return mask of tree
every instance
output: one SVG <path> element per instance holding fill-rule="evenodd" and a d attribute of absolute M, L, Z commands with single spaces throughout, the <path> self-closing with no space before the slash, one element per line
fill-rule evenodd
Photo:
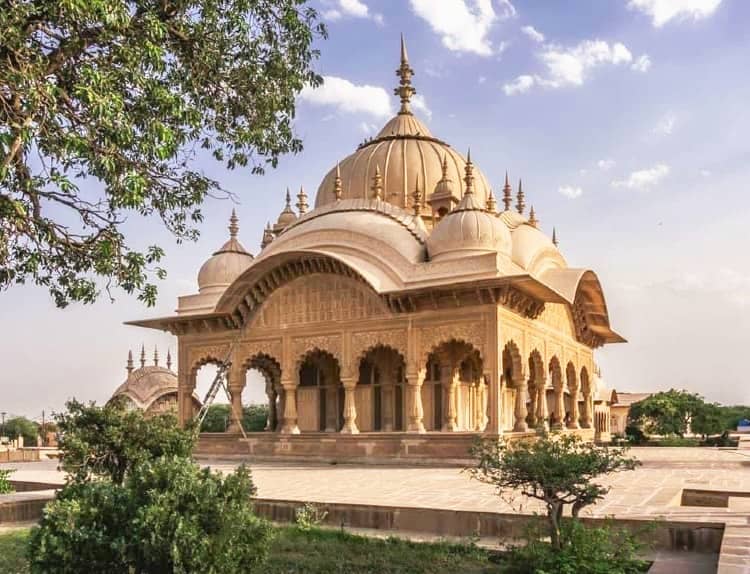
<path fill-rule="evenodd" d="M 5 423 L 4 431 L 7 436 L 12 439 L 16 439 L 22 435 L 25 446 L 36 446 L 39 433 L 39 426 L 34 422 L 24 417 L 19 416 L 8 419 Z"/>
<path fill-rule="evenodd" d="M 679 390 L 671 389 L 668 391 L 656 393 L 647 398 L 632 405 L 629 414 L 630 422 L 641 427 L 647 434 L 668 435 L 677 435 L 681 437 L 687 432 L 692 418 L 706 404 L 700 395 Z"/>
<path fill-rule="evenodd" d="M 570 506 L 572 517 L 577 517 L 581 509 L 600 500 L 609 489 L 595 482 L 596 478 L 619 471 L 633 470 L 640 462 L 627 456 L 626 449 L 601 447 L 591 442 L 586 442 L 576 435 L 552 434 L 535 439 L 512 441 L 485 439 L 478 441 L 471 450 L 477 461 L 477 465 L 468 469 L 473 478 L 496 487 L 501 494 L 507 491 L 516 491 L 525 496 L 542 501 L 546 507 L 548 524 L 553 548 L 561 551 L 565 541 L 561 536 L 562 520 L 565 507 Z"/>
<path fill-rule="evenodd" d="M 99 407 L 93 404 L 86 405 L 76 401 L 67 402 L 67 412 L 57 415 L 56 419 L 61 436 L 59 443 L 62 469 L 69 474 L 69 481 L 86 482 L 93 479 L 106 478 L 116 484 L 121 484 L 127 473 L 137 464 L 163 456 L 176 456 L 186 458 L 191 456 L 195 438 L 191 430 L 180 428 L 174 415 L 168 414 L 147 417 L 139 410 L 126 410 L 117 403 Z"/>
<path fill-rule="evenodd" d="M 725 429 L 726 416 L 719 405 L 715 403 L 705 403 L 692 414 L 690 425 L 692 432 L 699 434 L 705 437 L 722 433 Z"/>
<path fill-rule="evenodd" d="M 305 85 L 318 86 L 322 80 L 311 68 L 319 55 L 312 43 L 327 32 L 305 0 L 7 0 L 0 12 L 0 278 L 0 289 L 30 280 L 47 288 L 60 308 L 72 301 L 93 302 L 99 294 L 99 285 L 121 288 L 151 305 L 157 297 L 153 277 L 164 278 L 164 270 L 156 267 L 164 252 L 158 245 L 135 247 L 126 241 L 123 225 L 130 215 L 158 217 L 178 241 L 197 238 L 196 224 L 202 220 L 200 207 L 207 195 L 223 194 L 219 185 L 193 164 L 199 150 L 231 169 L 249 167 L 253 173 L 262 173 L 266 165 L 276 166 L 282 154 L 300 152 L 302 144 L 292 131 L 296 96 Z M 78 187 L 86 178 L 94 184 Z"/>
<path fill-rule="evenodd" d="M 230 405 L 226 404 L 213 404 L 209 408 L 200 428 L 201 432 L 225 432 L 232 420 L 231 409 Z M 243 407 L 243 416 L 242 421 L 243 427 L 246 432 L 259 432 L 264 430 L 267 422 L 268 412 L 268 407 L 265 405 L 248 405 Z"/>

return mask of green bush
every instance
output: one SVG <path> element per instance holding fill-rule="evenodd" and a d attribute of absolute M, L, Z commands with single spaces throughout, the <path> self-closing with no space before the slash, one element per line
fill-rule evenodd
<path fill-rule="evenodd" d="M 210 406 L 200 428 L 200 432 L 225 432 L 232 419 L 230 404 L 215 404 Z M 260 432 L 265 430 L 268 414 L 268 405 L 249 405 L 243 407 L 243 417 L 242 421 L 243 427 L 246 432 Z"/>
<path fill-rule="evenodd" d="M 551 544 L 542 539 L 539 531 L 530 531 L 527 545 L 513 548 L 506 556 L 503 572 L 510 574 L 634 574 L 646 572 L 649 563 L 637 557 L 643 548 L 634 535 L 624 530 L 613 528 L 609 523 L 601 527 L 586 527 L 577 520 L 565 521 L 561 533 L 564 543 L 561 550 L 554 549 Z"/>
<path fill-rule="evenodd" d="M 0 469 L 0 494 L 6 494 L 11 493 L 15 491 L 15 489 L 9 480 L 10 475 L 15 471 L 12 469 Z"/>
<path fill-rule="evenodd" d="M 243 426 L 247 432 L 260 432 L 264 430 L 266 426 L 269 411 L 268 410 L 268 406 L 263 404 L 259 405 L 255 404 L 253 405 L 245 406 L 243 410 Z"/>
<path fill-rule="evenodd" d="M 7 420 L 3 428 L 3 432 L 11 439 L 16 439 L 20 436 L 23 436 L 24 445 L 33 447 L 37 446 L 37 439 L 39 432 L 39 425 L 36 423 L 24 417 L 14 417 Z"/>

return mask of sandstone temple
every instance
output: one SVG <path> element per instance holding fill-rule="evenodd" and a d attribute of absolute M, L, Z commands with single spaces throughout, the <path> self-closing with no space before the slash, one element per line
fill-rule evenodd
<path fill-rule="evenodd" d="M 177 402 L 180 420 L 185 423 L 195 412 L 196 373 L 204 364 L 231 361 L 228 382 L 234 412 L 239 412 L 248 369 L 263 374 L 269 410 L 267 432 L 240 435 L 236 420 L 228 433 L 201 436 L 200 449 L 208 452 L 328 458 L 461 458 L 477 435 L 523 437 L 542 427 L 577 433 L 592 439 L 608 423 L 594 411 L 597 395 L 594 350 L 603 345 L 625 341 L 611 327 L 602 287 L 593 270 L 568 266 L 555 238 L 542 232 L 533 206 L 529 210 L 521 182 L 512 190 L 507 177 L 498 203 L 478 165 L 435 136 L 411 111 L 413 71 L 402 40 L 398 88 L 400 110 L 375 137 L 366 141 L 324 175 L 311 208 L 302 189 L 293 210 L 289 193 L 277 222 L 265 229 L 260 252 L 254 256 L 239 243 L 237 217 L 232 213 L 228 239 L 199 270 L 197 293 L 179 297 L 176 315 L 130 323 L 167 331 L 177 336 Z"/>

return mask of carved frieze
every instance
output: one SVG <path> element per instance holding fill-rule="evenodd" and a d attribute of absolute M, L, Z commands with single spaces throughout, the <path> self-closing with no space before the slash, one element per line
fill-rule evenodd
<path fill-rule="evenodd" d="M 235 354 L 236 360 L 244 364 L 255 356 L 260 354 L 267 355 L 273 358 L 279 363 L 282 358 L 282 341 L 279 339 L 270 339 L 272 340 L 251 341 L 240 344 Z"/>
<path fill-rule="evenodd" d="M 391 347 L 405 357 L 407 356 L 407 331 L 404 329 L 395 329 L 391 330 L 383 330 L 352 333 L 351 344 L 351 349 L 352 357 L 356 359 L 375 346 L 380 345 Z"/>
<path fill-rule="evenodd" d="M 436 347 L 442 343 L 452 340 L 463 341 L 472 345 L 477 348 L 482 356 L 484 355 L 485 335 L 485 326 L 483 321 L 471 321 L 473 322 L 450 323 L 424 327 L 420 328 L 420 341 L 419 350 L 420 364 L 425 363 L 430 353 Z"/>
<path fill-rule="evenodd" d="M 190 370 L 195 370 L 208 363 L 215 362 L 222 362 L 227 359 L 230 345 L 227 343 L 222 344 L 201 345 L 190 347 L 188 351 L 188 363 L 190 366 Z"/>
<path fill-rule="evenodd" d="M 343 365 L 342 354 L 342 337 L 339 335 L 310 335 L 312 336 L 299 337 L 293 338 L 291 347 L 292 355 L 295 361 L 301 359 L 304 355 L 310 351 L 316 350 L 326 351 L 335 357 L 338 361 L 339 365 Z"/>

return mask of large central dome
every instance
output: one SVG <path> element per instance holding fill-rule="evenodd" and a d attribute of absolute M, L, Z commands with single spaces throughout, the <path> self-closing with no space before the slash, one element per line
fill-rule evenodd
<path fill-rule="evenodd" d="M 382 199 L 401 208 L 411 208 L 413 201 L 413 192 L 417 186 L 423 191 L 421 200 L 423 207 L 430 205 L 431 196 L 439 182 L 449 183 L 440 187 L 444 190 L 449 188 L 453 203 L 458 203 L 465 192 L 463 179 L 467 160 L 447 144 L 433 136 L 425 124 L 412 114 L 409 103 L 415 91 L 410 82 L 413 71 L 409 66 L 405 46 L 402 41 L 401 66 L 397 72 L 401 79 L 400 86 L 395 91 L 401 98 L 401 108 L 398 114 L 390 119 L 374 139 L 364 142 L 355 152 L 340 162 L 341 199 L 371 199 L 373 195 L 373 181 L 379 169 L 382 180 Z M 315 208 L 336 201 L 336 165 L 326 175 L 318 189 L 315 201 Z M 490 187 L 484 175 L 475 167 L 474 195 L 477 201 L 484 206 L 490 192 Z M 445 177 L 443 171 L 444 161 L 447 167 Z"/>

